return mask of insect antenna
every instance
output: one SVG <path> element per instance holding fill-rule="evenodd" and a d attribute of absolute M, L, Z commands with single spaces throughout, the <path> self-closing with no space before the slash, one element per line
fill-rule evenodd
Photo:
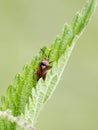
<path fill-rule="evenodd" d="M 51 61 L 49 62 L 50 64 L 56 60 Z"/>
<path fill-rule="evenodd" d="M 42 48 L 41 51 L 45 56 L 46 58 L 47 56 L 44 50 Z"/>

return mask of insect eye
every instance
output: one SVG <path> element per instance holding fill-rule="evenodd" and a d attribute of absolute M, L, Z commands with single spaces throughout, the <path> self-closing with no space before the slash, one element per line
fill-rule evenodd
<path fill-rule="evenodd" d="M 45 66 L 45 64 L 43 62 L 39 65 L 44 66 Z"/>

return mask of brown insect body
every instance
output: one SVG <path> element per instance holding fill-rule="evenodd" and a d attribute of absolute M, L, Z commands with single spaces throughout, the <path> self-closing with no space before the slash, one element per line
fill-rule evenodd
<path fill-rule="evenodd" d="M 49 58 L 46 57 L 45 59 L 40 62 L 39 67 L 36 73 L 37 77 L 37 81 L 38 80 L 41 78 L 43 78 L 45 80 L 47 72 L 48 72 L 51 67 L 50 65 Z"/>

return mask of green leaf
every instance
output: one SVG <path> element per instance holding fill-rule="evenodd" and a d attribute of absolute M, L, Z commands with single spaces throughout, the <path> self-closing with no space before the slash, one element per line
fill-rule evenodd
<path fill-rule="evenodd" d="M 77 13 L 73 19 L 72 23 L 70 25 L 66 24 L 65 25 L 62 33 L 61 36 L 58 36 L 49 49 L 47 47 L 43 47 L 39 54 L 34 58 L 30 64 L 26 64 L 23 68 L 23 70 L 21 74 L 17 74 L 15 77 L 13 84 L 9 86 L 7 90 L 6 95 L 1 98 L 0 105 L 0 111 L 4 111 L 8 109 L 12 110 L 13 117 L 14 116 L 20 116 L 21 114 L 21 120 L 25 120 L 34 125 L 35 124 L 39 114 L 41 110 L 46 103 L 50 98 L 55 90 L 56 87 L 60 79 L 64 69 L 66 65 L 74 46 L 81 33 L 85 28 L 89 21 L 95 9 L 96 5 L 96 0 L 90 0 L 85 6 L 80 13 Z M 38 82 L 37 79 L 36 73 L 39 67 L 40 62 L 47 57 L 49 57 L 49 62 L 53 61 L 51 64 L 51 68 L 47 74 L 45 79 L 44 81 L 41 77 Z M 16 128 L 16 124 L 11 122 L 6 119 L 1 119 L 0 117 L 0 129 L 3 130 L 11 130 L 11 129 L 15 130 Z"/>
<path fill-rule="evenodd" d="M 48 54 L 49 56 L 50 61 L 54 61 L 52 65 L 52 70 L 51 68 L 47 75 L 45 81 L 42 79 L 39 80 L 35 88 L 32 89 L 32 97 L 29 98 L 29 103 L 26 105 L 25 112 L 26 113 L 22 114 L 22 118 L 27 120 L 31 122 L 33 123 L 31 124 L 35 124 L 40 111 L 43 107 L 44 105 L 49 99 L 52 95 L 61 77 L 63 71 L 66 65 L 70 55 L 76 42 L 76 41 L 79 37 L 81 33 L 87 24 L 91 17 L 96 5 L 96 0 L 90 0 L 85 6 L 80 13 L 77 13 L 74 18 L 71 24 L 69 25 L 66 24 L 64 27 L 62 35 L 57 37 L 56 39 L 51 46 Z"/>
<path fill-rule="evenodd" d="M 30 125 L 27 121 L 21 120 L 21 117 L 16 117 L 12 115 L 12 111 L 11 110 L 7 110 L 5 111 L 0 111 L 0 116 L 2 119 L 6 119 L 10 121 L 11 122 L 13 122 L 17 124 L 17 126 L 18 130 L 24 130 L 22 129 L 31 130 L 35 130 L 35 129 L 31 123 Z M 7 125 L 8 128 L 9 126 L 9 129 L 13 130 L 14 128 L 14 126 L 13 128 L 11 124 L 11 127 L 8 123 Z M 7 129 L 5 127 L 7 126 L 4 126 L 3 125 L 2 129 Z M 2 124 L 2 123 L 1 122 L 1 124 Z"/>

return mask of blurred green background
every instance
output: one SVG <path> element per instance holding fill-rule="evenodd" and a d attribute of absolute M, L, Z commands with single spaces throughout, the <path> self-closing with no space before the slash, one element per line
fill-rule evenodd
<path fill-rule="evenodd" d="M 33 0 L 0 0 L 0 95 L 4 95 L 9 84 L 11 84 L 16 73 L 22 71 L 22 66 L 26 63 L 30 62 L 31 60 L 41 48 L 45 45 L 49 46 L 55 38 L 57 34 L 60 34 L 62 29 L 65 22 L 70 23 L 73 17 L 76 12 L 81 10 L 87 0 L 39 0 L 41 1 Z M 98 37 L 97 39 L 98 33 L 98 7 L 91 21 L 87 27 L 85 31 L 78 41 L 76 45 L 59 84 L 52 98 L 44 108 L 41 113 L 38 120 L 37 125 L 37 130 L 98 130 Z"/>

